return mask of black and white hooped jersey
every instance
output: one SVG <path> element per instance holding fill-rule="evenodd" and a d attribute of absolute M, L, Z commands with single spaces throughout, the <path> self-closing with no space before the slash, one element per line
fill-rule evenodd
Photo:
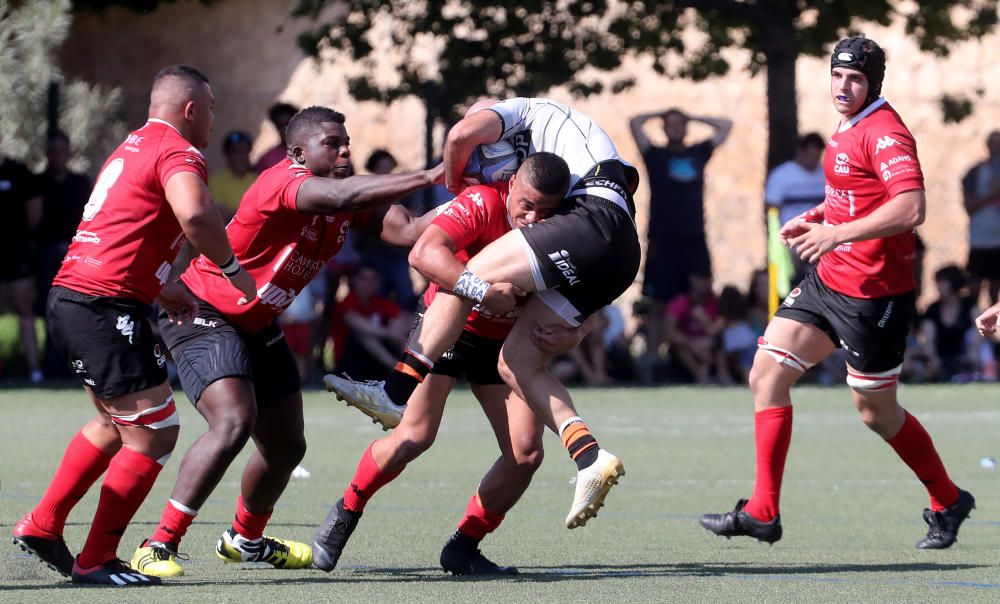
<path fill-rule="evenodd" d="M 616 161 L 630 168 L 630 164 L 622 159 L 607 133 L 586 115 L 558 102 L 543 98 L 514 97 L 493 105 L 488 108 L 499 116 L 502 122 L 502 134 L 500 138 L 510 142 L 517 152 L 520 160 L 535 152 L 551 152 L 563 158 L 568 165 L 571 175 L 569 193 L 575 195 L 592 193 L 609 200 L 634 215 L 633 205 L 627 192 L 627 183 L 618 183 L 619 187 L 595 187 L 593 181 L 600 181 L 601 169 L 597 166 L 603 162 Z M 614 193 L 618 189 L 624 189 L 624 195 Z"/>

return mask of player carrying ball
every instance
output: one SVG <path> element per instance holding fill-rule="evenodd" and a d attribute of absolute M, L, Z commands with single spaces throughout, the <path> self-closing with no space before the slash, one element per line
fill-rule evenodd
<path fill-rule="evenodd" d="M 922 549 L 944 549 L 955 543 L 959 528 L 975 505 L 974 497 L 953 484 L 927 432 L 897 401 L 897 386 L 908 333 L 915 311 L 915 227 L 924 222 L 926 206 L 923 178 L 913 136 L 880 93 L 885 70 L 885 52 L 873 41 L 860 36 L 839 41 L 831 57 L 831 95 L 835 109 L 843 116 L 839 126 L 828 142 L 825 155 L 826 196 L 823 204 L 782 226 L 782 240 L 793 247 L 803 260 L 819 265 L 788 295 L 761 337 L 749 379 L 754 398 L 757 472 L 754 490 L 750 500 L 741 499 L 731 513 L 702 515 L 700 522 L 708 530 L 720 536 L 749 536 L 772 544 L 782 537 L 779 509 L 780 486 L 792 431 L 791 386 L 811 367 L 825 358 L 839 345 L 847 351 L 847 381 L 862 421 L 892 447 L 928 490 L 930 505 L 922 515 L 930 530 L 915 546 Z"/>
<path fill-rule="evenodd" d="M 466 376 L 496 435 L 501 454 L 476 489 L 456 532 L 442 550 L 440 561 L 444 570 L 457 574 L 516 574 L 517 568 L 498 566 L 480 553 L 478 543 L 500 523 L 527 488 L 542 459 L 543 425 L 528 405 L 505 384 L 498 371 L 499 352 L 520 311 L 520 304 L 512 311 L 496 315 L 481 307 L 469 313 L 459 340 L 437 363 L 409 398 L 407 410 L 391 434 L 372 443 L 363 454 L 353 479 L 316 533 L 313 544 L 314 565 L 326 571 L 334 569 L 369 500 L 434 443 L 447 398 L 460 376 Z M 549 152 L 529 155 L 509 183 L 469 187 L 458 196 L 421 236 L 410 255 L 410 264 L 432 282 L 422 301 L 431 305 L 441 287 L 455 283 L 469 257 L 514 228 L 536 223 L 553 213 L 568 187 L 569 171 L 564 160 Z M 561 352 L 578 345 L 581 330 L 570 330 L 554 343 Z M 407 355 L 402 355 L 398 367 L 405 368 Z M 379 417 L 384 423 L 393 423 L 394 417 Z M 328 383 L 338 381 L 334 376 L 327 376 Z"/>

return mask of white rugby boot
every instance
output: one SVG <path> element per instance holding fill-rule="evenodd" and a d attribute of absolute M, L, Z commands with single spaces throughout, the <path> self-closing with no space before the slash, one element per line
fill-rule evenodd
<path fill-rule="evenodd" d="M 365 414 L 372 418 L 373 423 L 381 424 L 384 430 L 395 428 L 400 422 L 406 407 L 394 404 L 384 390 L 385 382 L 372 380 L 361 382 L 333 375 L 328 373 L 323 379 L 328 391 L 334 392 L 338 400 L 345 401 L 347 405 L 355 407 Z"/>
<path fill-rule="evenodd" d="M 577 473 L 575 497 L 569 514 L 566 519 L 566 527 L 570 529 L 585 525 L 590 518 L 596 516 L 612 486 L 616 485 L 620 477 L 625 474 L 624 466 L 618 458 L 606 450 L 601 449 L 594 463 Z"/>

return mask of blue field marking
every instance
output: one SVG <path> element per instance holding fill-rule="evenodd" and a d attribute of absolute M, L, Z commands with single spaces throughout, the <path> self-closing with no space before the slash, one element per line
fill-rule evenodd
<path fill-rule="evenodd" d="M 1000 589 L 1000 584 L 996 583 L 984 583 L 969 581 L 932 581 L 930 584 L 940 586 L 948 586 L 971 587 L 981 589 Z"/>

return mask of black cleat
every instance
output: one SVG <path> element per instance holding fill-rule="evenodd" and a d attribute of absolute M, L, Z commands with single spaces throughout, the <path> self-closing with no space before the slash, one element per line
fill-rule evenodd
<path fill-rule="evenodd" d="M 511 566 L 499 566 L 484 556 L 476 546 L 477 542 L 457 531 L 445 545 L 441 552 L 440 561 L 443 570 L 454 575 L 518 575 L 518 568 Z"/>
<path fill-rule="evenodd" d="M 113 586 L 122 587 L 137 587 L 159 585 L 163 582 L 159 577 L 147 575 L 133 569 L 120 559 L 113 559 L 107 563 L 89 568 L 84 568 L 75 563 L 72 570 L 72 581 L 75 583 Z"/>
<path fill-rule="evenodd" d="M 767 522 L 759 521 L 743 509 L 749 500 L 741 499 L 737 503 L 733 511 L 723 514 L 703 514 L 699 519 L 700 524 L 706 529 L 719 536 L 730 538 L 734 536 L 749 536 L 766 543 L 771 544 L 780 540 L 782 536 L 782 527 L 780 521 L 780 515 Z"/>
<path fill-rule="evenodd" d="M 959 489 L 959 496 L 955 503 L 941 511 L 936 512 L 929 509 L 923 510 L 923 519 L 929 526 L 928 534 L 915 545 L 917 549 L 946 549 L 956 542 L 959 529 L 963 521 L 968 518 L 972 510 L 976 508 L 975 499 L 970 492 Z"/>
<path fill-rule="evenodd" d="M 34 526 L 32 515 L 30 513 L 16 525 L 12 533 L 12 543 L 24 551 L 35 556 L 53 570 L 68 578 L 71 574 L 74 563 L 74 558 L 67 546 L 62 536 L 55 536 L 48 538 L 31 534 L 33 532 L 41 532 L 41 530 Z"/>
<path fill-rule="evenodd" d="M 316 568 L 328 572 L 335 568 L 346 544 L 362 516 L 362 512 L 355 512 L 343 509 L 343 501 L 341 497 L 331 509 L 323 523 L 317 530 L 312 543 L 313 564 Z"/>

